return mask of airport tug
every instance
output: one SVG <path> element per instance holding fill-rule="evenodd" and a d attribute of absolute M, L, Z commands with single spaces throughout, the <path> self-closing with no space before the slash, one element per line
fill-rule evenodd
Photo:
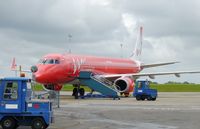
<path fill-rule="evenodd" d="M 149 101 L 155 101 L 157 97 L 157 90 L 155 89 L 150 89 L 149 85 L 149 81 L 147 80 L 137 80 L 136 83 L 135 88 L 133 94 L 134 97 L 136 97 L 136 100 L 140 101 L 140 100 L 144 101 L 146 99 Z"/>
<path fill-rule="evenodd" d="M 3 129 L 15 129 L 19 126 L 21 125 L 26 126 L 30 126 L 34 129 L 46 129 L 52 122 L 53 124 L 53 116 L 52 103 L 50 100 L 46 99 L 41 100 L 37 99 L 33 99 L 32 96 L 31 80 L 27 78 L 21 77 L 13 77 L 11 78 L 4 78 L 0 79 L 0 123 Z"/>

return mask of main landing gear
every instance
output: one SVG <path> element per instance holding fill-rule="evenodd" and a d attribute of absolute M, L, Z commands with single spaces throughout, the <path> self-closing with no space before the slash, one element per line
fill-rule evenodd
<path fill-rule="evenodd" d="M 75 99 L 76 99 L 80 98 L 78 97 L 83 98 L 85 94 L 85 89 L 84 88 L 80 88 L 80 85 L 74 85 L 75 88 L 73 90 L 72 97 L 73 95 Z"/>

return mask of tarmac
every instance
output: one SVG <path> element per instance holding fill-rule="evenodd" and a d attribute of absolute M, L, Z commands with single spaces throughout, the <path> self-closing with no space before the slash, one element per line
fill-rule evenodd
<path fill-rule="evenodd" d="M 136 101 L 135 98 L 121 98 L 121 100 L 103 99 L 85 99 L 75 100 L 69 97 L 66 99 L 62 99 L 61 103 L 61 107 L 55 110 L 55 123 L 50 126 L 49 129 L 200 129 L 200 93 L 159 93 L 159 98 L 155 101 Z"/>
<path fill-rule="evenodd" d="M 67 95 L 62 97 L 60 108 L 54 108 L 55 123 L 48 127 L 51 129 L 200 129 L 200 93 L 184 93 L 170 92 L 168 93 L 159 93 L 158 97 L 156 101 L 136 101 L 135 98 L 121 98 L 121 100 L 114 100 L 105 98 L 101 99 L 84 99 L 74 100 L 72 96 Z M 23 127 L 20 128 L 23 129 Z"/>

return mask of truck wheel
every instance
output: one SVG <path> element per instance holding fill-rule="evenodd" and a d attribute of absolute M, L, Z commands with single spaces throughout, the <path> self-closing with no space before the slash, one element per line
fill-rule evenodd
<path fill-rule="evenodd" d="M 15 129 L 17 129 L 19 126 L 17 123 L 14 128 Z"/>
<path fill-rule="evenodd" d="M 145 100 L 145 96 L 141 96 L 141 100 L 144 101 Z"/>
<path fill-rule="evenodd" d="M 150 101 L 152 100 L 152 97 L 151 96 L 147 96 L 147 100 Z"/>
<path fill-rule="evenodd" d="M 155 98 L 150 99 L 153 101 L 157 100 L 156 99 L 156 96 Z"/>
<path fill-rule="evenodd" d="M 141 96 L 137 95 L 136 98 L 137 101 L 140 101 L 141 100 Z"/>
<path fill-rule="evenodd" d="M 14 119 L 11 117 L 6 117 L 2 120 L 1 124 L 2 128 L 5 129 L 15 129 L 16 125 L 16 123 L 15 119 Z"/>
<path fill-rule="evenodd" d="M 31 124 L 32 129 L 46 129 L 47 127 L 47 126 L 43 119 L 39 117 L 38 117 L 34 118 L 34 120 L 32 122 L 32 126 Z"/>

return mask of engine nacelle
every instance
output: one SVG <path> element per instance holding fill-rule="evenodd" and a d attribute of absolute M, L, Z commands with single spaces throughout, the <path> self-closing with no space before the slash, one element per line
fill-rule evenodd
<path fill-rule="evenodd" d="M 115 84 L 115 88 L 120 92 L 123 93 L 128 93 L 133 91 L 134 87 L 134 81 L 131 79 L 127 77 L 122 77 L 117 79 L 116 79 L 114 83 Z"/>

